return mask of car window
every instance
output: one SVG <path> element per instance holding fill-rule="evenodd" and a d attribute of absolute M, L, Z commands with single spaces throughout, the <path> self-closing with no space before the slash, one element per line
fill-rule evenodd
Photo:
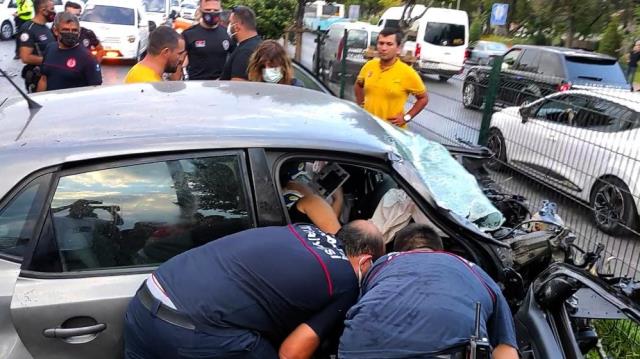
<path fill-rule="evenodd" d="M 108 268 L 156 265 L 165 261 L 178 254 L 226 235 L 253 227 L 246 188 L 239 155 L 232 154 L 213 157 L 165 161 L 100 170 L 61 177 L 50 207 L 54 235 L 63 271 L 77 271 Z"/>
<path fill-rule="evenodd" d="M 599 58 L 594 58 L 583 56 L 566 56 L 566 63 L 569 80 L 576 84 L 611 84 L 615 85 L 626 86 L 627 82 L 619 64 L 615 59 Z"/>
<path fill-rule="evenodd" d="M 379 32 L 375 31 L 372 31 L 370 37 L 370 41 L 369 46 L 371 46 L 375 48 L 377 45 L 377 39 L 379 35 Z"/>
<path fill-rule="evenodd" d="M 530 49 L 526 49 L 518 62 L 517 67 L 518 70 L 528 72 L 537 72 L 538 68 L 538 63 L 539 51 L 534 50 Z"/>
<path fill-rule="evenodd" d="M 143 0 L 143 4 L 147 12 L 155 12 L 164 13 L 166 10 L 166 0 Z"/>
<path fill-rule="evenodd" d="M 8 8 L 17 8 L 16 0 L 10 0 L 8 4 Z"/>
<path fill-rule="evenodd" d="M 542 52 L 540 56 L 539 63 L 538 72 L 544 75 L 558 77 L 563 77 L 563 73 L 562 66 L 560 59 L 557 55 L 549 52 Z"/>
<path fill-rule="evenodd" d="M 388 28 L 399 28 L 400 22 L 399 20 L 395 19 L 387 19 L 385 22 L 385 27 Z"/>
<path fill-rule="evenodd" d="M 135 25 L 135 13 L 134 9 L 114 6 L 97 5 L 93 6 L 88 6 L 85 11 L 81 16 L 81 21 L 119 25 Z"/>
<path fill-rule="evenodd" d="M 551 97 L 543 103 L 538 109 L 535 117 L 539 119 L 557 123 L 570 126 L 575 126 L 579 119 L 584 118 L 585 113 L 588 100 L 584 96 L 568 95 Z"/>
<path fill-rule="evenodd" d="M 424 41 L 428 43 L 440 46 L 460 46 L 464 45 L 466 32 L 465 25 L 434 22 L 428 22 L 426 28 Z"/>
<path fill-rule="evenodd" d="M 513 49 L 504 55 L 503 63 L 504 67 L 509 68 L 511 68 L 516 62 L 516 61 L 522 50 L 520 49 Z"/>
<path fill-rule="evenodd" d="M 347 38 L 347 44 L 349 48 L 364 49 L 368 47 L 368 32 L 364 30 L 349 30 Z"/>
<path fill-rule="evenodd" d="M 4 254 L 19 257 L 24 256 L 24 251 L 33 234 L 35 223 L 38 220 L 45 198 L 44 198 L 49 180 L 49 175 L 35 180 L 25 187 L 4 209 L 0 210 L 0 254 Z"/>
<path fill-rule="evenodd" d="M 625 107 L 603 99 L 596 98 L 592 98 L 587 105 L 587 111 L 585 111 L 585 115 L 580 117 L 576 125 L 578 127 L 595 131 L 604 132 L 615 132 L 625 130 L 634 127 L 635 123 L 635 112 Z"/>
<path fill-rule="evenodd" d="M 505 51 L 507 50 L 507 46 L 501 43 L 487 43 L 484 45 L 487 50 L 494 51 Z"/>

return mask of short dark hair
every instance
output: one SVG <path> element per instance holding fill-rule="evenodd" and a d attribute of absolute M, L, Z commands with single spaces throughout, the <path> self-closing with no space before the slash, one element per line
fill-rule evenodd
<path fill-rule="evenodd" d="M 382 36 L 386 37 L 388 36 L 395 35 L 397 45 L 401 45 L 401 44 L 403 40 L 403 33 L 400 29 L 392 27 L 385 27 L 380 31 L 378 37 Z"/>
<path fill-rule="evenodd" d="M 65 24 L 72 23 L 76 25 L 79 29 L 80 26 L 78 18 L 73 14 L 65 12 L 61 12 L 56 14 L 54 21 L 54 27 L 59 30 L 61 24 Z"/>
<path fill-rule="evenodd" d="M 44 6 L 47 2 L 48 2 L 53 0 L 33 0 L 33 8 L 35 12 L 38 12 L 40 8 Z"/>
<path fill-rule="evenodd" d="M 383 255 L 385 251 L 384 242 L 382 235 L 379 231 L 372 231 L 362 224 L 367 222 L 365 221 L 353 221 L 341 227 L 341 229 L 336 233 L 335 237 L 342 241 L 347 256 L 351 257 L 355 257 L 362 254 L 367 254 L 372 255 L 374 261 Z"/>
<path fill-rule="evenodd" d="M 64 8 L 65 10 L 68 8 L 77 9 L 82 10 L 82 9 L 81 5 L 75 2 L 71 1 L 67 1 L 65 4 Z"/>
<path fill-rule="evenodd" d="M 232 8 L 232 12 L 235 16 L 234 17 L 245 27 L 249 30 L 253 30 L 253 31 L 257 30 L 256 16 L 254 11 L 250 8 L 245 6 L 235 6 Z"/>
<path fill-rule="evenodd" d="M 434 250 L 443 250 L 443 244 L 441 238 L 433 228 L 427 225 L 414 223 L 407 226 L 395 234 L 394 251 L 399 252 L 408 251 L 421 248 L 428 248 Z"/>
<path fill-rule="evenodd" d="M 156 28 L 149 36 L 149 40 L 147 52 L 151 55 L 158 55 L 164 48 L 168 48 L 172 50 L 176 49 L 178 46 L 178 42 L 181 37 L 182 36 L 170 27 L 162 25 Z"/>

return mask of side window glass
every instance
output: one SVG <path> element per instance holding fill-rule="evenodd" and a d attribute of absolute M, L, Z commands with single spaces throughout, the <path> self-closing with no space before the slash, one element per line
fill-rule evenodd
<path fill-rule="evenodd" d="M 8 8 L 17 8 L 16 0 L 10 0 L 8 4 Z"/>
<path fill-rule="evenodd" d="M 517 65 L 517 69 L 521 71 L 532 72 L 537 72 L 538 66 L 538 51 L 527 49 L 529 50 L 525 50 Z"/>
<path fill-rule="evenodd" d="M 584 113 L 587 102 L 585 98 L 577 96 L 561 96 L 551 98 L 541 105 L 536 114 L 536 118 L 569 126 L 577 126 L 578 122 L 584 117 Z"/>
<path fill-rule="evenodd" d="M 317 91 L 324 92 L 322 88 L 311 77 L 297 66 L 293 65 L 294 71 L 294 77 L 298 80 L 299 80 L 303 82 L 305 88 Z"/>
<path fill-rule="evenodd" d="M 510 51 L 504 56 L 502 70 L 510 69 L 515 65 L 516 61 L 522 50 L 518 49 L 515 49 Z"/>
<path fill-rule="evenodd" d="M 539 73 L 547 76 L 562 77 L 562 72 L 560 60 L 557 55 L 547 52 L 543 52 L 540 56 L 539 65 L 538 69 Z"/>
<path fill-rule="evenodd" d="M 5 254 L 18 257 L 23 257 L 25 249 L 33 234 L 35 223 L 38 219 L 45 199 L 46 188 L 48 183 L 49 175 L 38 179 L 32 182 L 7 205 L 4 209 L 0 210 L 0 254 Z"/>
<path fill-rule="evenodd" d="M 594 98 L 589 102 L 588 107 L 584 112 L 584 116 L 581 116 L 578 127 L 601 132 L 615 132 L 627 129 L 632 122 L 633 114 L 630 110 L 618 105 L 602 99 Z"/>
<path fill-rule="evenodd" d="M 101 170 L 61 177 L 50 208 L 55 238 L 64 271 L 71 271 L 152 265 L 161 263 L 180 253 L 224 236 L 253 226 L 239 155 L 224 155 L 216 157 L 174 160 Z"/>

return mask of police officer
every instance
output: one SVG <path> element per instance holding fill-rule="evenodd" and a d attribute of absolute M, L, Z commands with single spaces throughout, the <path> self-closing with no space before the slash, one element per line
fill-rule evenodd
<path fill-rule="evenodd" d="M 22 76 L 25 80 L 25 87 L 29 93 L 35 91 L 40 75 L 40 70 L 39 66 L 42 64 L 44 52 L 48 45 L 55 42 L 54 36 L 50 29 L 46 26 L 46 23 L 55 21 L 55 12 L 53 0 L 33 0 L 35 14 L 32 20 L 27 22 L 23 25 L 18 37 L 20 59 L 25 65 L 22 71 Z"/>
<path fill-rule="evenodd" d="M 104 55 L 104 49 L 94 32 L 91 30 L 80 26 L 80 44 L 87 49 L 90 53 L 95 54 L 96 59 L 100 64 Z M 79 18 L 82 12 L 82 8 L 80 4 L 68 0 L 65 4 L 64 11 L 72 14 Z"/>
<path fill-rule="evenodd" d="M 233 41 L 237 41 L 237 46 L 229 57 L 226 62 L 220 80 L 247 81 L 248 77 L 247 69 L 252 55 L 261 42 L 261 38 L 258 34 L 255 12 L 251 8 L 244 6 L 235 6 L 232 10 L 229 18 L 228 31 Z"/>
<path fill-rule="evenodd" d="M 80 45 L 79 41 L 80 27 L 78 18 L 74 15 L 63 11 L 56 16 L 54 24 L 54 31 L 58 42 L 58 46 L 49 45 L 45 53 L 43 63 L 41 67 L 41 76 L 37 88 L 38 92 L 49 90 L 54 90 L 87 86 L 94 86 L 102 84 L 102 76 L 100 66 L 95 58 L 91 55 L 87 49 Z"/>
<path fill-rule="evenodd" d="M 33 18 L 34 13 L 33 4 L 32 0 L 17 0 L 16 4 L 17 6 L 17 11 L 13 14 L 16 32 L 20 31 L 22 25 Z M 18 40 L 16 37 L 15 55 L 14 59 L 19 59 L 19 45 Z"/>
<path fill-rule="evenodd" d="M 480 268 L 462 258 L 450 253 L 442 252 L 442 241 L 434 230 L 424 225 L 412 224 L 398 232 L 395 237 L 394 252 L 382 257 L 372 266 L 362 285 L 362 297 L 347 313 L 344 332 L 341 338 L 338 355 L 341 359 L 416 358 L 469 358 L 466 352 L 475 334 L 476 303 L 481 303 L 480 328 L 480 337 L 489 339 L 491 348 L 485 347 L 495 359 L 518 359 L 515 328 L 510 309 L 498 285 Z"/>
<path fill-rule="evenodd" d="M 310 358 L 320 343 L 342 320 L 346 311 L 357 299 L 359 281 L 368 269 L 372 260 L 382 255 L 384 250 L 382 236 L 375 226 L 365 221 L 355 221 L 344 226 L 335 236 L 326 234 L 310 224 L 257 228 L 230 235 L 183 253 L 162 264 L 141 287 L 127 309 L 124 328 L 125 358 L 213 358 L 260 359 L 292 358 Z"/>
<path fill-rule="evenodd" d="M 199 22 L 195 25 L 186 30 L 182 34 L 186 42 L 187 56 L 188 63 L 187 68 L 188 78 L 191 80 L 215 80 L 219 78 L 222 72 L 228 54 L 232 53 L 231 39 L 227 32 L 226 28 L 220 24 L 222 15 L 221 1 L 217 0 L 200 0 L 199 10 L 201 14 Z"/>

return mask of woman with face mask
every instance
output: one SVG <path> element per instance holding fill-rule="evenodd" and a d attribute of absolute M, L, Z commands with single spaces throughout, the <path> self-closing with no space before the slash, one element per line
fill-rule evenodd
<path fill-rule="evenodd" d="M 293 68 L 292 63 L 282 46 L 274 40 L 265 40 L 257 47 L 250 60 L 247 72 L 249 81 L 290 85 L 304 87 L 302 82 L 294 78 Z"/>

